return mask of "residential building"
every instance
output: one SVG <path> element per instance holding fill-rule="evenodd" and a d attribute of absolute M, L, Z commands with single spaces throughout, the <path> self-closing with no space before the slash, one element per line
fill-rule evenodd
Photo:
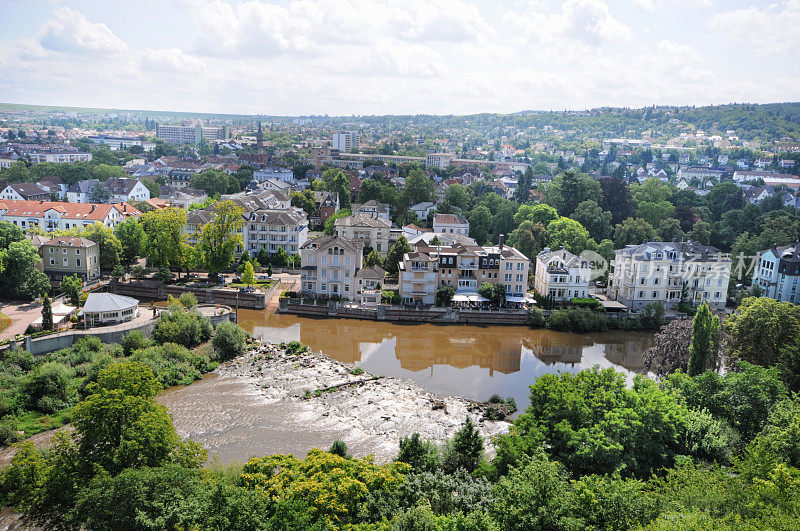
<path fill-rule="evenodd" d="M 429 153 L 426 158 L 426 168 L 433 168 L 446 169 L 456 157 L 456 153 Z"/>
<path fill-rule="evenodd" d="M 386 220 L 390 220 L 390 206 L 379 202 L 375 200 L 370 200 L 361 204 L 351 204 L 351 210 L 352 214 L 370 214 Z"/>
<path fill-rule="evenodd" d="M 56 194 L 60 198 L 65 198 L 67 193 L 68 187 L 60 177 L 56 176 L 48 176 L 38 181 L 38 185 L 46 190 L 50 194 Z"/>
<path fill-rule="evenodd" d="M 453 214 L 435 214 L 433 221 L 433 233 L 454 234 L 459 234 L 467 236 L 469 233 L 469 222 Z"/>
<path fill-rule="evenodd" d="M 141 215 L 140 211 L 126 203 L 112 205 L 87 203 L 73 203 L 42 201 L 26 201 L 0 200 L 0 221 L 6 221 L 26 230 L 30 228 L 37 227 L 46 231 L 63 230 L 86 227 L 98 222 L 112 228 L 130 217 L 137 217 Z"/>
<path fill-rule="evenodd" d="M 457 293 L 476 293 L 478 288 L 484 283 L 499 284 L 505 287 L 507 297 L 522 298 L 528 290 L 529 259 L 515 248 L 505 245 L 501 239 L 499 246 L 486 247 L 456 243 L 451 246 L 431 246 L 422 241 L 417 243 L 412 252 L 406 254 L 399 266 L 398 278 L 400 296 L 405 304 L 434 304 L 436 290 L 442 285 L 452 286 Z"/>
<path fill-rule="evenodd" d="M 165 180 L 167 185 L 172 188 L 185 188 L 190 186 L 191 179 L 200 172 L 192 170 L 180 170 L 176 169 L 174 170 L 170 170 Z"/>
<path fill-rule="evenodd" d="M 345 238 L 336 235 L 321 237 L 306 241 L 301 247 L 301 291 L 309 295 L 326 297 L 337 296 L 342 298 L 353 299 L 358 291 L 357 286 L 356 274 L 362 265 L 363 255 L 361 246 Z"/>
<path fill-rule="evenodd" d="M 337 192 L 323 191 L 315 191 L 314 194 L 316 210 L 310 220 L 312 226 L 318 227 L 324 225 L 328 218 L 335 214 L 339 210 L 340 206 L 339 197 Z"/>
<path fill-rule="evenodd" d="M 43 272 L 54 282 L 59 283 L 66 276 L 77 275 L 83 282 L 92 281 L 100 277 L 99 246 L 96 242 L 82 237 L 60 237 L 44 242 L 39 248 L 39 252 L 42 258 L 42 264 Z"/>
<path fill-rule="evenodd" d="M 214 127 L 205 127 L 199 124 L 193 125 L 166 125 L 158 124 L 156 134 L 158 138 L 170 143 L 189 143 L 197 145 L 203 140 L 228 140 L 230 137 L 230 132 L 228 126 Z"/>
<path fill-rule="evenodd" d="M 97 186 L 101 186 L 99 179 L 87 179 L 89 180 L 78 181 L 69 187 L 66 193 L 66 198 L 69 203 L 90 203 L 89 197 L 93 189 Z"/>
<path fill-rule="evenodd" d="M 409 207 L 409 211 L 414 213 L 418 219 L 422 220 L 426 220 L 432 211 L 434 211 L 436 207 L 436 203 L 432 202 L 423 202 L 416 204 Z"/>
<path fill-rule="evenodd" d="M 660 300 L 668 310 L 681 302 L 683 295 L 687 304 L 698 305 L 705 301 L 713 309 L 723 309 L 726 303 L 728 284 L 731 272 L 731 258 L 716 248 L 689 241 L 685 242 L 649 242 L 639 245 L 630 245 L 615 251 L 615 257 L 611 264 L 613 271 L 608 286 L 608 298 L 621 302 L 631 308 L 638 309 Z"/>
<path fill-rule="evenodd" d="M 536 266 L 534 280 L 534 290 L 541 295 L 548 296 L 558 302 L 566 302 L 577 297 L 588 298 L 592 269 L 590 262 L 564 249 L 552 251 L 546 247 L 536 258 Z"/>
<path fill-rule="evenodd" d="M 107 145 L 112 150 L 116 151 L 122 149 L 128 149 L 133 146 L 141 146 L 144 152 L 149 152 L 157 146 L 154 142 L 144 141 L 137 137 L 120 137 L 100 135 L 88 136 L 92 142 Z"/>
<path fill-rule="evenodd" d="M 111 203 L 145 201 L 151 198 L 150 191 L 140 180 L 127 178 L 119 179 L 108 179 L 104 186 L 109 193 Z"/>
<path fill-rule="evenodd" d="M 362 267 L 356 273 L 356 293 L 354 299 L 355 302 L 364 306 L 375 306 L 381 302 L 381 294 L 385 279 L 386 271 L 378 266 Z"/>
<path fill-rule="evenodd" d="M 252 256 L 263 248 L 272 256 L 282 248 L 289 256 L 299 254 L 301 246 L 308 240 L 308 225 L 306 213 L 299 209 L 292 207 L 283 210 L 267 209 L 258 209 L 249 212 L 243 230 L 243 239 L 244 247 Z"/>
<path fill-rule="evenodd" d="M 798 294 L 800 279 L 800 245 L 796 242 L 791 245 L 776 247 L 759 252 L 756 258 L 756 264 L 751 285 L 760 287 L 763 296 L 786 302 L 800 303 L 800 294 Z"/>
<path fill-rule="evenodd" d="M 341 133 L 334 133 L 332 139 L 332 147 L 346 153 L 357 150 L 360 140 L 360 134 L 353 132 L 343 132 Z"/>
<path fill-rule="evenodd" d="M 677 174 L 677 179 L 685 179 L 687 182 L 696 177 L 701 183 L 711 180 L 719 181 L 724 173 L 720 170 L 716 170 L 704 167 L 681 167 Z"/>
<path fill-rule="evenodd" d="M 365 249 L 369 248 L 375 250 L 381 257 L 385 257 L 390 248 L 389 240 L 390 236 L 391 222 L 376 215 L 362 213 L 335 220 L 335 233 L 339 236 L 346 238 L 360 245 Z"/>
<path fill-rule="evenodd" d="M 161 197 L 166 200 L 171 204 L 188 210 L 189 206 L 193 204 L 200 204 L 208 199 L 207 193 L 199 189 L 189 188 L 180 188 L 182 189 L 172 190 Z"/>
<path fill-rule="evenodd" d="M 32 164 L 36 164 L 44 162 L 59 163 L 65 163 L 88 162 L 92 161 L 92 154 L 88 153 L 61 151 L 31 151 L 27 153 Z"/>
<path fill-rule="evenodd" d="M 41 186 L 37 183 L 8 183 L 0 192 L 0 199 L 32 201 L 50 200 L 50 191 Z"/>

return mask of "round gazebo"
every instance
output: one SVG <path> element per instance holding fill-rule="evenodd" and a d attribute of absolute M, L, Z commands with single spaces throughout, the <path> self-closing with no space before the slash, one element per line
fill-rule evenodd
<path fill-rule="evenodd" d="M 138 307 L 139 301 L 133 298 L 110 293 L 90 293 L 79 315 L 83 317 L 86 324 L 88 327 L 110 324 L 114 324 L 128 321 L 134 318 L 138 315 Z"/>

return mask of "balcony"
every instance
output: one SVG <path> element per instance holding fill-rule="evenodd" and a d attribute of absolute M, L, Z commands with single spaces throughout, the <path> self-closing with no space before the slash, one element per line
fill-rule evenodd
<path fill-rule="evenodd" d="M 459 266 L 460 271 L 461 270 L 477 270 L 478 268 L 478 264 L 474 263 L 464 263 L 462 262 Z"/>

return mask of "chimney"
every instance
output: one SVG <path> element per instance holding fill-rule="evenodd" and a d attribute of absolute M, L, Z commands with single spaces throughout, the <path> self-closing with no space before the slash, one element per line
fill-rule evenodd
<path fill-rule="evenodd" d="M 94 204 L 91 205 L 90 214 L 94 212 L 96 208 L 96 205 Z"/>
<path fill-rule="evenodd" d="M 505 236 L 504 234 L 500 234 L 499 237 L 499 249 L 502 251 L 504 247 Z"/>

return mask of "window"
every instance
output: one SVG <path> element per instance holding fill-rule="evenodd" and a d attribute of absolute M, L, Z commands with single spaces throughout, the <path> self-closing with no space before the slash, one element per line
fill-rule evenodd
<path fill-rule="evenodd" d="M 63 258 L 63 266 L 66 267 L 68 266 L 68 258 L 64 257 L 66 258 Z"/>
<path fill-rule="evenodd" d="M 655 299 L 658 297 L 658 292 L 654 291 L 653 293 L 652 291 L 652 298 Z"/>
<path fill-rule="evenodd" d="M 78 258 L 76 260 L 76 267 L 81 267 L 81 260 L 82 259 Z"/>
<path fill-rule="evenodd" d="M 50 258 L 50 264 L 51 266 L 55 265 L 55 260 L 54 258 Z"/>
<path fill-rule="evenodd" d="M 62 248 L 62 254 L 67 254 L 67 250 L 66 248 Z"/>
<path fill-rule="evenodd" d="M 639 298 L 644 298 L 644 291 L 639 291 Z"/>

